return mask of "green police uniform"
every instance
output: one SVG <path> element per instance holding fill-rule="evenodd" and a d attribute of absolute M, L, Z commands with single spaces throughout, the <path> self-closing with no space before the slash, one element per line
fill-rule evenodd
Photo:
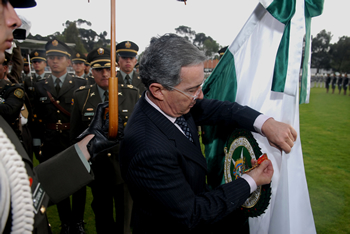
<path fill-rule="evenodd" d="M 125 41 L 118 43 L 116 46 L 116 52 L 119 56 L 124 57 L 128 57 L 132 58 L 136 57 L 138 52 L 139 48 L 136 43 L 135 43 L 131 41 Z M 128 84 L 139 89 L 139 91 L 140 97 L 145 90 L 145 87 L 141 80 L 139 75 L 134 71 L 133 70 L 131 77 L 131 85 L 130 83 Z M 118 79 L 118 83 L 121 84 L 128 85 L 127 81 L 123 77 L 127 75 L 125 73 L 123 76 L 122 72 L 118 71 L 117 74 Z"/>
<path fill-rule="evenodd" d="M 126 206 L 124 200 L 131 201 L 131 197 L 127 190 L 124 190 L 125 185 L 121 176 L 118 158 L 119 154 L 119 144 L 110 150 L 99 155 L 97 160 L 93 162 L 91 166 L 95 175 L 95 180 L 90 184 L 93 195 L 93 201 L 91 205 L 95 215 L 96 229 L 97 233 L 123 233 L 124 225 L 125 220 L 130 224 L 132 203 L 126 201 Z M 74 102 L 72 110 L 71 122 L 71 138 L 73 144 L 77 136 L 83 132 L 89 125 L 94 116 L 98 104 L 106 100 L 104 95 L 106 91 L 99 87 L 97 79 L 96 84 L 83 87 L 75 91 L 74 96 Z M 121 84 L 118 88 L 118 106 L 119 116 L 122 120 L 125 126 L 132 112 L 135 105 L 139 98 L 139 93 L 138 89 Z M 110 58 L 110 51 L 105 48 L 99 48 L 90 52 L 87 57 L 87 61 L 91 64 L 92 69 L 109 69 L 111 65 Z M 116 220 L 114 220 L 113 213 L 113 200 L 114 202 Z"/>

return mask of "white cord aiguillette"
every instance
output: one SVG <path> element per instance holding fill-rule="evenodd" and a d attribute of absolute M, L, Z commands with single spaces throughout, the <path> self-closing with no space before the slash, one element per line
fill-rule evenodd
<path fill-rule="evenodd" d="M 10 205 L 12 209 L 12 224 L 11 233 L 15 234 L 29 234 L 33 232 L 34 216 L 34 209 L 32 199 L 32 195 L 29 183 L 28 175 L 25 168 L 24 163 L 5 133 L 1 127 L 0 130 L 0 205 L 0 233 L 2 233 L 5 227 L 9 212 Z"/>

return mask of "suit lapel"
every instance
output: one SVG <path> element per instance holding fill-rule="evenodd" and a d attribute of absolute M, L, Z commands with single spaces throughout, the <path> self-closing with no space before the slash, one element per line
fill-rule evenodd
<path fill-rule="evenodd" d="M 67 92 L 71 89 L 74 88 L 74 82 L 72 77 L 68 74 L 67 74 L 64 82 L 63 83 L 58 96 L 59 97 L 61 96 Z"/>
<path fill-rule="evenodd" d="M 45 84 L 45 89 L 51 93 L 52 95 L 52 96 L 56 97 L 58 96 L 56 90 L 55 91 L 55 86 L 53 82 L 53 78 L 54 77 L 50 76 L 46 79 L 45 83 L 46 85 Z"/>
<path fill-rule="evenodd" d="M 207 171 L 207 166 L 206 161 L 201 151 L 199 143 L 198 136 L 197 132 L 192 129 L 196 128 L 193 120 L 189 113 L 187 116 L 190 120 L 190 124 L 189 124 L 193 138 L 194 138 L 194 144 L 170 121 L 164 115 L 154 108 L 146 101 L 145 97 L 146 93 L 144 92 L 143 96 L 139 100 L 140 104 L 143 108 L 144 113 L 148 116 L 151 121 L 159 128 L 168 139 L 175 142 L 176 147 L 181 153 L 181 154 L 202 166 Z"/>
<path fill-rule="evenodd" d="M 97 84 L 94 84 L 91 89 L 91 91 L 89 95 L 88 100 L 89 106 L 92 106 L 97 107 L 98 104 L 102 102 L 97 86 Z"/>

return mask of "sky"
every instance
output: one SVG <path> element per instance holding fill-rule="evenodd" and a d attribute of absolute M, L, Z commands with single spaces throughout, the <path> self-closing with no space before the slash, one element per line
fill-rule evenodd
<path fill-rule="evenodd" d="M 139 53 L 143 52 L 148 45 L 152 37 L 169 33 L 175 33 L 175 29 L 181 25 L 188 26 L 197 33 L 203 33 L 213 38 L 221 47 L 226 46 L 231 44 L 258 3 L 258 0 L 246 0 L 242 1 L 234 0 L 188 0 L 186 5 L 182 2 L 174 0 L 116 0 L 116 38 L 117 42 L 129 40 L 135 42 L 139 47 Z M 73 21 L 78 19 L 82 19 L 92 22 L 91 28 L 85 24 L 80 27 L 92 29 L 99 34 L 104 31 L 108 33 L 107 38 L 110 38 L 111 24 L 111 0 L 36 0 L 37 6 L 33 8 L 25 9 L 16 9 L 16 12 L 30 21 L 32 25 L 30 32 L 34 35 L 38 34 L 46 36 L 58 31 L 63 33 L 64 27 L 64 23 L 68 20 Z M 312 19 L 311 32 L 315 37 L 320 31 L 324 29 L 333 35 L 331 43 L 336 43 L 341 36 L 350 36 L 350 27 L 346 24 L 350 21 L 346 18 L 350 11 L 350 1 L 346 0 L 325 0 L 323 14 Z"/>

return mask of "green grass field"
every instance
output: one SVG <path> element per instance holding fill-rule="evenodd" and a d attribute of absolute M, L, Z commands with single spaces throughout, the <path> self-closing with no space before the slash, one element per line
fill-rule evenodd
<path fill-rule="evenodd" d="M 325 233 L 330 234 L 335 233 L 339 234 L 344 233 L 350 233 L 350 144 L 350 96 L 339 95 L 337 89 L 335 94 L 326 93 L 325 88 L 312 88 L 310 103 L 300 105 L 300 134 L 302 145 L 306 175 L 309 189 L 311 203 L 315 221 L 317 233 L 321 234 Z M 89 187 L 85 213 L 86 231 L 90 234 L 95 233 L 94 220 L 94 215 L 90 206 L 92 197 Z M 54 234 L 59 233 L 60 229 L 60 222 L 57 213 L 56 205 L 48 208 L 48 218 Z"/>

